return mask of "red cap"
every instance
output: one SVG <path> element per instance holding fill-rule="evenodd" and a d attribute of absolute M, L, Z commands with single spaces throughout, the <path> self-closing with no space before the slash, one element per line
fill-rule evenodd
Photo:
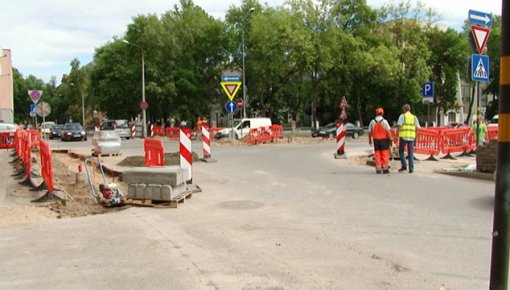
<path fill-rule="evenodd" d="M 375 111 L 376 115 L 383 115 L 384 114 L 384 110 L 381 108 L 377 108 Z"/>

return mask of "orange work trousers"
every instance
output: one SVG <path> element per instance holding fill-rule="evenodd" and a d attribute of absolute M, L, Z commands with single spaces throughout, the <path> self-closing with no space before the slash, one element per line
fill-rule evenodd
<path fill-rule="evenodd" d="M 390 155 L 389 146 L 389 140 L 387 139 L 374 139 L 374 143 L 375 160 L 375 164 L 376 170 L 380 171 L 381 170 L 385 170 L 389 169 L 389 159 Z"/>

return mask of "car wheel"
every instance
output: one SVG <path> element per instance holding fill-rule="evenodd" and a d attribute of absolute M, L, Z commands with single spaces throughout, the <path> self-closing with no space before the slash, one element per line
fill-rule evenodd
<path fill-rule="evenodd" d="M 358 132 L 354 132 L 352 136 L 353 139 L 355 139 L 359 138 L 359 133 Z"/>

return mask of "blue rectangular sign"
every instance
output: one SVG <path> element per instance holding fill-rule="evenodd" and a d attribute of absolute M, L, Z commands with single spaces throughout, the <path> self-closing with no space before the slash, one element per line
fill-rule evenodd
<path fill-rule="evenodd" d="M 490 27 L 492 26 L 492 15 L 488 13 L 481 12 L 472 10 L 469 10 L 468 18 L 469 18 L 470 23 L 483 26 Z"/>
<path fill-rule="evenodd" d="M 474 54 L 472 55 L 471 66 L 471 70 L 472 80 L 475 81 L 484 82 L 488 82 L 489 80 L 489 74 L 490 70 L 489 65 L 489 56 L 485 55 Z"/>
<path fill-rule="evenodd" d="M 422 93 L 423 97 L 433 97 L 434 95 L 434 84 L 433 82 L 429 82 L 427 83 L 423 83 L 422 86 Z"/>
<path fill-rule="evenodd" d="M 223 75 L 222 78 L 222 82 L 237 82 L 241 80 L 240 76 L 234 75 Z"/>

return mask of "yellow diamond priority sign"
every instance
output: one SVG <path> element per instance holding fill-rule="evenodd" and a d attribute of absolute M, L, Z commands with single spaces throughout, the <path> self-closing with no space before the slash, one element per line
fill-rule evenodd
<path fill-rule="evenodd" d="M 221 85 L 223 89 L 227 95 L 231 102 L 237 93 L 241 85 L 241 82 L 221 82 Z"/>

